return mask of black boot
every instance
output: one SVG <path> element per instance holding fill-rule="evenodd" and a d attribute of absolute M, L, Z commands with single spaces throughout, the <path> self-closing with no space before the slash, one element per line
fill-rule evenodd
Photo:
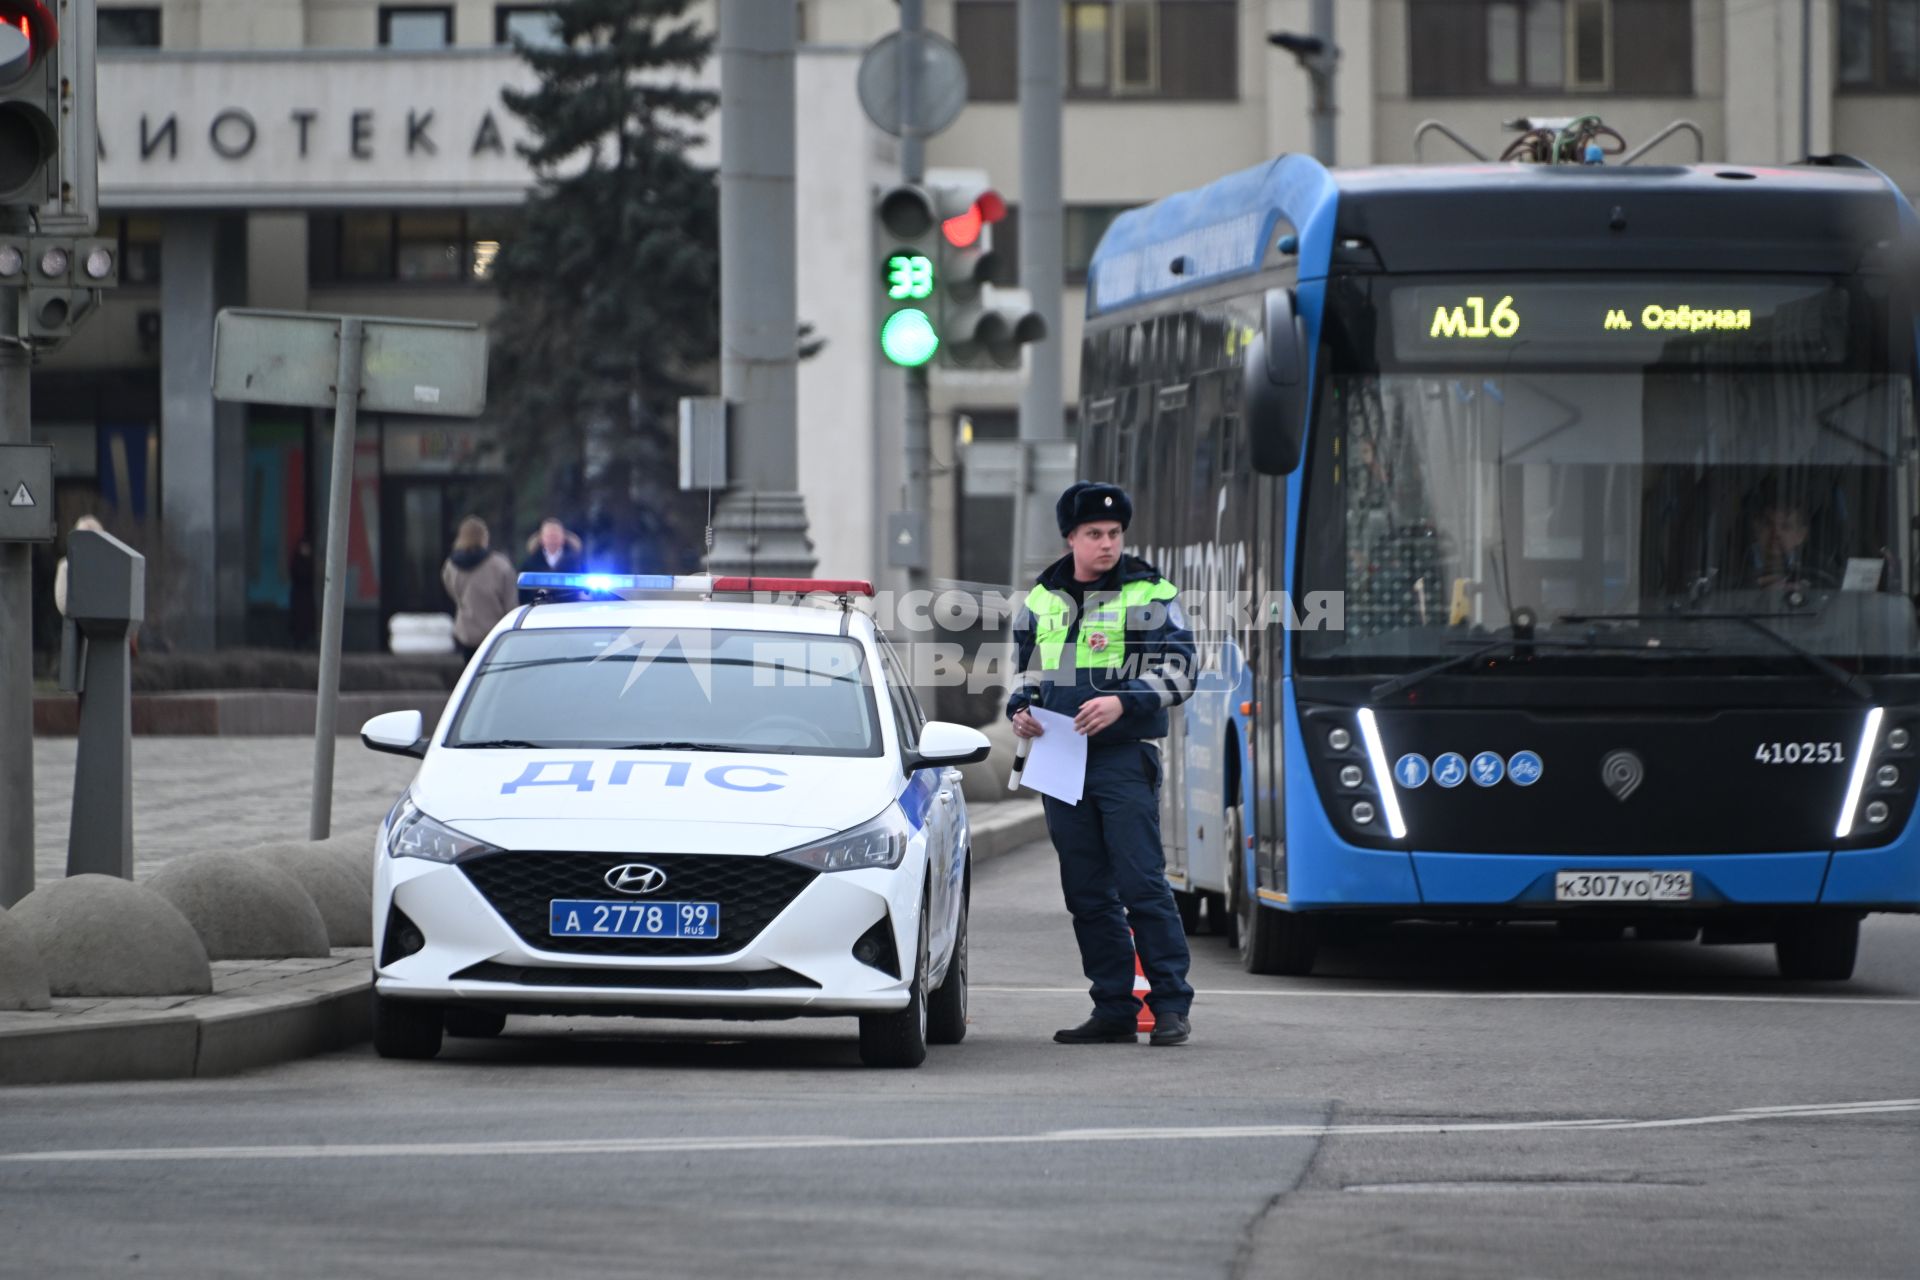
<path fill-rule="evenodd" d="M 1175 1013 L 1156 1014 L 1155 1027 L 1150 1035 L 1150 1045 L 1167 1046 L 1184 1044 L 1188 1041 L 1191 1029 L 1189 1019 L 1186 1015 Z"/>
<path fill-rule="evenodd" d="M 1055 1042 L 1067 1044 L 1092 1044 L 1137 1043 L 1137 1023 L 1129 1021 L 1125 1022 L 1103 1019 L 1096 1015 L 1078 1026 L 1057 1031 L 1054 1036 Z"/>

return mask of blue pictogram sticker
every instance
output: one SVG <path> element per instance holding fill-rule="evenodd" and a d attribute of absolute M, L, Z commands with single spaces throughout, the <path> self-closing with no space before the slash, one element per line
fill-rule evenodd
<path fill-rule="evenodd" d="M 1477 754 L 1471 762 L 1470 771 L 1474 782 L 1481 787 L 1492 787 L 1500 781 L 1505 772 L 1504 762 L 1498 754 L 1490 751 L 1484 751 Z"/>
<path fill-rule="evenodd" d="M 1520 786 L 1530 786 L 1541 777 L 1543 770 L 1543 762 L 1538 754 L 1530 750 L 1523 750 L 1513 754 L 1507 761 L 1507 773 L 1513 783 Z"/>
<path fill-rule="evenodd" d="M 1456 787 L 1466 780 L 1467 766 L 1464 757 L 1455 752 L 1448 752 L 1436 757 L 1433 763 L 1433 780 L 1444 789 Z"/>
<path fill-rule="evenodd" d="M 1394 767 L 1394 777 L 1401 788 L 1410 790 L 1422 786 L 1430 776 L 1429 762 L 1425 756 L 1417 753 L 1408 753 L 1399 758 Z"/>

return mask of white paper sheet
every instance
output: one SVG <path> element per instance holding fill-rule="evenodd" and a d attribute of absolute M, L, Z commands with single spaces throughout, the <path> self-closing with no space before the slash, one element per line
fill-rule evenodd
<path fill-rule="evenodd" d="M 1041 736 L 1027 741 L 1029 756 L 1022 774 L 1022 785 L 1070 804 L 1078 804 L 1083 795 L 1086 765 L 1088 739 L 1076 731 L 1071 717 L 1041 708 L 1029 708 L 1044 730 Z"/>

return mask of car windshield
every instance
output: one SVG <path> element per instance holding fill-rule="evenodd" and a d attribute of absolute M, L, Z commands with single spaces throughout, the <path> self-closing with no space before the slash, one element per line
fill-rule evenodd
<path fill-rule="evenodd" d="M 517 630 L 500 635 L 475 674 L 445 745 L 472 748 L 491 746 L 745 751 L 836 756 L 877 756 L 883 746 L 862 648 L 854 639 L 793 633 L 638 627 Z"/>
<path fill-rule="evenodd" d="M 1299 651 L 1306 670 L 1410 671 L 1522 626 L 1544 641 L 1539 662 L 1564 672 L 1598 668 L 1588 657 L 1701 655 L 1791 662 L 1794 647 L 1878 673 L 1920 669 L 1913 534 L 1919 509 L 1913 382 L 1904 365 L 1878 356 L 1897 327 L 1844 287 L 1816 281 L 1697 285 L 1422 285 L 1389 290 L 1375 315 L 1372 286 L 1350 287 L 1329 309 L 1332 369 L 1318 401 L 1301 557 L 1303 589 L 1342 592 L 1344 629 L 1304 632 Z M 1635 305 L 1654 296 L 1692 298 L 1699 306 Z"/>

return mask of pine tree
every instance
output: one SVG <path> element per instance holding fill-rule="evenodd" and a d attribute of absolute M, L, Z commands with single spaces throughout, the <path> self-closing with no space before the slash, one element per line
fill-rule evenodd
<path fill-rule="evenodd" d="M 518 489 L 523 515 L 552 512 L 583 533 L 595 568 L 669 573 L 695 569 L 703 548 L 704 500 L 677 490 L 677 399 L 706 389 L 699 380 L 718 352 L 718 197 L 715 173 L 689 159 L 698 126 L 717 106 L 717 95 L 685 83 L 709 56 L 714 38 L 684 18 L 690 0 L 567 0 L 555 9 L 561 43 L 551 48 L 518 47 L 540 78 L 536 89 L 504 93 L 505 104 L 528 125 L 532 140 L 522 147 L 539 183 L 495 263 L 502 306 L 495 328 L 494 383 L 508 473 Z"/>

